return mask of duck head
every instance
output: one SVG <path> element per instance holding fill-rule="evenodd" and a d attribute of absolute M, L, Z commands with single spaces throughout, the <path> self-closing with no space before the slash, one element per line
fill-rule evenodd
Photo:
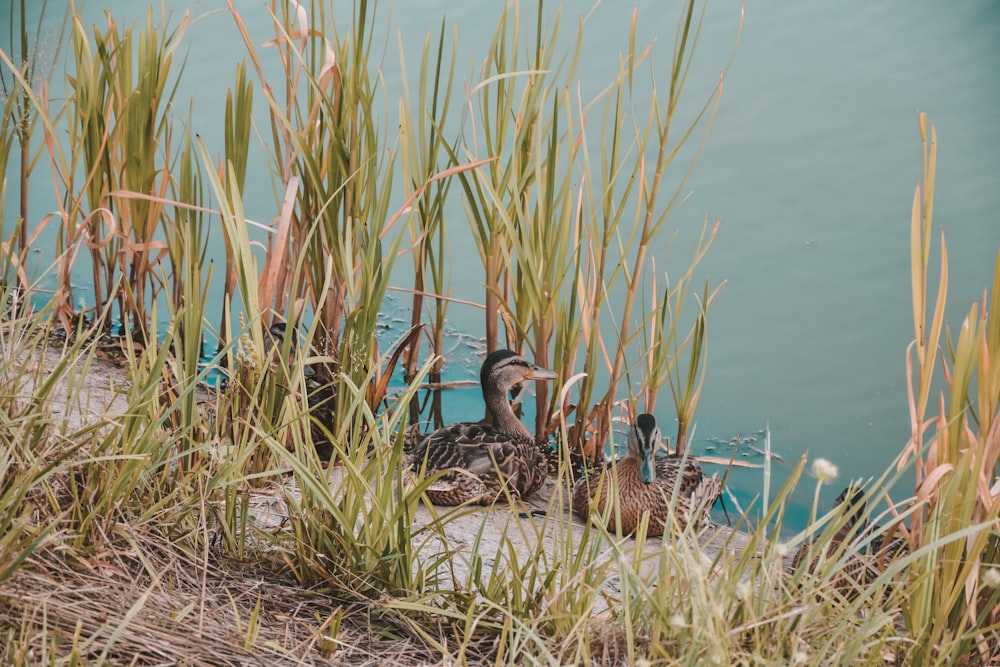
<path fill-rule="evenodd" d="M 639 479 L 646 484 L 654 483 L 656 474 L 655 459 L 656 450 L 660 440 L 660 430 L 656 423 L 655 419 L 652 415 L 644 413 L 637 417 L 630 428 L 627 440 L 628 455 L 638 458 L 640 463 L 639 470 Z"/>
<path fill-rule="evenodd" d="M 867 504 L 865 500 L 865 491 L 858 483 L 852 483 L 840 493 L 835 502 L 835 506 L 841 508 L 849 517 L 845 526 L 850 529 L 859 532 L 867 527 Z"/>
<path fill-rule="evenodd" d="M 485 399 L 488 390 L 492 389 L 506 393 L 514 386 L 528 380 L 543 380 L 556 378 L 557 374 L 551 370 L 543 368 L 531 363 L 513 351 L 505 349 L 495 351 L 486 357 L 481 369 L 481 383 Z"/>
<path fill-rule="evenodd" d="M 289 359 L 293 358 L 298 352 L 299 344 L 299 332 L 295 327 L 289 329 L 285 322 L 276 322 L 269 327 L 267 334 L 264 338 L 264 344 L 265 354 L 269 355 L 274 350 L 280 350 L 284 344 L 285 337 L 290 337 L 289 352 Z M 303 373 L 306 378 L 313 378 L 315 375 L 315 370 L 312 366 L 307 364 L 303 368 Z"/>
<path fill-rule="evenodd" d="M 276 322 L 270 326 L 264 337 L 264 347 L 266 352 L 270 352 L 273 349 L 280 349 L 283 345 L 286 337 L 290 337 L 290 351 L 294 353 L 297 346 L 297 332 L 293 329 L 290 333 L 285 322 Z"/>

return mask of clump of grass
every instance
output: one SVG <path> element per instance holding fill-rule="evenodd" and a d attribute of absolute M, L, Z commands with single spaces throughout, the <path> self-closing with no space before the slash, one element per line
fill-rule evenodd
<path fill-rule="evenodd" d="M 37 359 L 45 340 L 28 326 L 29 318 L 16 316 L 17 307 L 12 303 L 3 309 L 4 318 L 0 322 L 0 412 L 3 416 L 0 432 L 0 583 L 10 578 L 34 552 L 50 542 L 54 542 L 55 522 L 35 522 L 32 517 L 40 508 L 36 507 L 39 489 L 51 476 L 65 470 L 66 460 L 76 453 L 76 446 L 70 447 L 61 453 L 55 453 L 51 445 L 46 446 L 53 424 L 52 416 L 47 404 L 56 387 L 56 382 L 46 382 Z M 3 292 L 17 290 L 12 285 Z"/>
<path fill-rule="evenodd" d="M 483 83 L 473 89 L 468 120 L 470 137 L 455 154 L 498 156 L 483 169 L 460 177 L 466 196 L 466 209 L 485 273 L 485 335 L 487 350 L 500 346 L 498 328 L 502 323 L 508 348 L 530 347 L 537 363 L 559 369 L 565 379 L 575 375 L 579 356 L 584 357 L 578 397 L 571 408 L 541 387 L 536 398 L 536 433 L 550 433 L 555 427 L 546 416 L 557 411 L 564 419 L 575 409 L 570 431 L 570 450 L 598 460 L 610 433 L 612 411 L 627 376 L 645 354 L 636 352 L 637 334 L 653 316 L 649 315 L 636 327 L 633 315 L 635 300 L 649 272 L 649 250 L 683 191 L 686 173 L 665 206 L 659 205 L 661 179 L 679 149 L 699 130 L 707 133 L 722 87 L 715 89 L 687 127 L 674 129 L 677 102 L 686 82 L 685 74 L 702 20 L 693 3 L 686 3 L 679 14 L 676 49 L 665 102 L 656 88 L 642 91 L 653 97 L 643 123 L 634 122 L 633 79 L 650 54 L 636 49 L 634 14 L 628 33 L 629 47 L 613 80 L 592 100 L 582 100 L 574 85 L 584 24 L 577 30 L 577 48 L 556 64 L 559 16 L 547 27 L 541 3 L 535 16 L 535 32 L 528 37 L 528 62 L 520 62 L 521 4 L 512 2 L 502 15 L 482 69 Z M 690 297 L 687 284 L 712 238 L 703 236 L 680 282 L 682 289 L 673 295 L 678 303 Z M 662 382 L 677 346 L 650 355 L 649 381 Z M 679 312 L 663 311 L 659 336 L 682 339 Z M 677 378 L 676 394 L 688 415 L 693 411 L 698 396 Z M 653 410 L 656 391 L 646 392 L 647 410 Z M 703 340 L 704 324 L 687 334 Z M 701 360 L 701 346 L 696 346 L 695 369 Z M 646 162 L 650 152 L 658 156 L 652 166 Z M 611 297 L 620 291 L 621 302 Z"/>
<path fill-rule="evenodd" d="M 981 303 L 973 303 L 955 338 L 946 331 L 946 349 L 941 349 L 948 278 L 948 259 L 943 232 L 940 244 L 939 285 L 932 310 L 929 284 L 937 137 L 923 113 L 918 117 L 923 145 L 923 175 L 914 195 L 911 234 L 911 263 L 915 336 L 907 357 L 908 389 L 912 433 L 903 460 L 914 462 L 917 478 L 916 503 L 910 534 L 910 548 L 921 555 L 910 570 L 912 587 L 905 617 L 908 630 L 919 642 L 914 658 L 923 664 L 952 654 L 979 658 L 985 663 L 996 656 L 996 630 L 1000 625 L 1000 591 L 984 582 L 983 575 L 1000 567 L 1000 538 L 998 534 L 1000 507 L 997 467 L 1000 457 L 1000 371 L 994 361 L 1000 353 L 1000 253 L 997 258 L 992 290 L 985 290 Z M 946 389 L 939 393 L 937 415 L 929 411 L 934 370 L 941 363 Z"/>
<path fill-rule="evenodd" d="M 413 544 L 421 540 L 421 531 L 413 528 L 413 515 L 429 479 L 411 488 L 407 486 L 401 435 L 407 412 L 402 410 L 377 416 L 367 408 L 365 389 L 363 385 L 352 387 L 351 397 L 355 409 L 366 421 L 362 436 L 349 447 L 343 433 L 332 438 L 333 454 L 326 471 L 307 447 L 292 454 L 281 448 L 274 452 L 292 469 L 299 491 L 298 496 L 289 496 L 291 528 L 294 537 L 288 561 L 296 577 L 304 584 L 322 583 L 341 594 L 375 598 L 385 594 L 404 596 L 426 589 L 428 571 Z M 405 405 L 410 396 L 404 396 L 398 404 Z M 425 376 L 429 369 L 425 366 L 419 376 Z"/>

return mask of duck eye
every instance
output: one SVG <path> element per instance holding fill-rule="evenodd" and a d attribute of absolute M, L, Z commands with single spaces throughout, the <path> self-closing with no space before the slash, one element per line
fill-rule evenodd
<path fill-rule="evenodd" d="M 505 364 L 505 367 L 511 368 L 515 370 L 522 370 L 530 368 L 529 364 L 524 361 L 520 359 L 513 358 Z"/>

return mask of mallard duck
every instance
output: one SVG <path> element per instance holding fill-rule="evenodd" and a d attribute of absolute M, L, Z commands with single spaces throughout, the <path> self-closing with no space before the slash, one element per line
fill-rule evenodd
<path fill-rule="evenodd" d="M 671 500 L 676 490 L 674 515 L 681 530 L 691 523 L 699 524 L 706 519 L 711 506 L 721 493 L 721 484 L 717 475 L 706 477 L 697 461 L 674 454 L 657 455 L 656 450 L 660 440 L 660 430 L 651 414 L 640 414 L 631 425 L 627 439 L 627 455 L 613 464 L 617 474 L 618 514 L 613 506 L 608 513 L 607 526 L 609 531 L 615 531 L 620 517 L 620 529 L 623 534 L 634 533 L 644 512 L 650 514 L 647 535 L 660 537 L 663 533 L 670 513 Z M 573 491 L 573 509 L 586 519 L 591 511 L 591 499 L 600 494 L 593 510 L 604 516 L 612 483 L 611 476 L 612 465 L 608 463 L 600 473 L 576 480 Z"/>
<path fill-rule="evenodd" d="M 285 322 L 276 322 L 269 327 L 263 338 L 264 357 L 270 363 L 274 363 L 278 354 L 283 347 L 285 338 L 290 336 L 289 351 L 289 362 L 298 354 L 300 343 L 298 330 L 293 328 L 290 333 Z M 306 378 L 311 378 L 316 374 L 311 365 L 303 365 L 303 373 Z M 308 352 L 312 354 L 311 348 Z"/>
<path fill-rule="evenodd" d="M 481 369 L 481 385 L 486 408 L 486 417 L 478 422 L 460 422 L 434 431 L 416 440 L 409 454 L 411 468 L 417 473 L 422 469 L 428 474 L 440 471 L 447 471 L 427 489 L 427 497 L 432 503 L 442 505 L 458 505 L 472 501 L 485 505 L 494 503 L 501 496 L 505 485 L 513 497 L 524 498 L 541 486 L 547 472 L 547 462 L 533 437 L 514 412 L 508 399 L 508 393 L 512 387 L 528 380 L 554 379 L 556 375 L 553 371 L 535 366 L 511 350 L 497 350 L 486 357 Z"/>
<path fill-rule="evenodd" d="M 795 554 L 792 565 L 794 570 L 809 559 L 807 570 L 811 575 L 817 573 L 821 560 L 840 559 L 846 555 L 846 560 L 832 580 L 834 588 L 848 599 L 855 599 L 866 587 L 880 576 L 888 561 L 909 552 L 904 539 L 896 538 L 884 545 L 885 531 L 878 526 L 870 523 L 867 517 L 868 511 L 864 490 L 858 485 L 852 483 L 839 494 L 833 506 L 847 516 L 827 544 L 823 554 L 816 553 L 810 560 L 810 553 L 815 550 L 810 542 L 804 543 Z M 867 533 L 871 535 L 866 547 L 861 542 Z"/>

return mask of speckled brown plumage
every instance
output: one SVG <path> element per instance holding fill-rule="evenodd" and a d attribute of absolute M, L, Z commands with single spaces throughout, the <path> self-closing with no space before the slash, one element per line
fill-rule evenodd
<path fill-rule="evenodd" d="M 867 520 L 867 504 L 864 499 L 865 493 L 859 486 L 852 484 L 843 490 L 836 500 L 834 505 L 845 513 L 850 513 L 826 545 L 822 553 L 809 542 L 804 543 L 795 554 L 792 566 L 795 571 L 808 559 L 807 571 L 811 574 L 817 573 L 822 560 L 847 559 L 832 580 L 833 588 L 850 601 L 855 599 L 873 582 L 880 576 L 886 565 L 881 559 L 891 560 L 908 551 L 904 540 L 894 539 L 883 549 L 883 533 L 873 535 L 867 549 L 863 548 L 861 538 L 874 528 Z"/>
<path fill-rule="evenodd" d="M 678 527 L 683 530 L 690 523 L 699 524 L 707 518 L 709 509 L 721 492 L 721 484 L 717 476 L 706 477 L 698 463 L 692 459 L 674 455 L 655 455 L 659 441 L 659 430 L 652 415 L 643 414 L 638 416 L 629 431 L 626 456 L 613 465 L 609 464 L 599 474 L 580 479 L 574 484 L 573 509 L 584 518 L 588 517 L 592 507 L 603 517 L 607 514 L 607 529 L 614 532 L 619 526 L 622 534 L 633 534 L 645 512 L 650 514 L 647 535 L 659 536 L 664 533 L 676 487 L 674 514 Z M 613 469 L 617 474 L 618 508 L 608 508 L 608 498 L 613 485 Z"/>
<path fill-rule="evenodd" d="M 425 474 L 446 471 L 427 490 L 427 498 L 436 505 L 455 505 L 471 502 L 490 504 L 503 496 L 504 485 L 514 497 L 524 498 L 541 486 L 547 473 L 547 461 L 531 434 L 514 413 L 507 398 L 510 387 L 528 380 L 550 379 L 556 377 L 555 373 L 532 364 L 510 350 L 498 350 L 487 357 L 482 366 L 481 382 L 488 415 L 480 422 L 461 422 L 434 431 L 415 442 L 409 455 L 411 469 L 417 473 L 425 466 Z"/>

